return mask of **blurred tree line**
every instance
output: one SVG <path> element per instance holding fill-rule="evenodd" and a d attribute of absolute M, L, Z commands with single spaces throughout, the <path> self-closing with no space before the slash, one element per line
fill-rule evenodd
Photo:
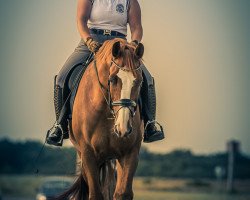
<path fill-rule="evenodd" d="M 7 139 L 2 139 L 0 142 L 0 174 L 30 174 L 34 173 L 60 175 L 72 175 L 75 173 L 76 159 L 76 153 L 74 148 L 65 148 L 51 147 L 46 145 L 42 151 L 41 150 L 43 145 L 39 142 L 35 141 L 15 142 Z M 194 155 L 190 150 L 177 150 L 164 154 L 158 154 L 149 152 L 146 148 L 142 148 L 140 154 L 140 160 L 136 175 L 147 177 L 151 176 L 160 177 L 187 178 L 215 178 L 214 170 L 216 166 L 222 166 L 226 171 L 228 158 L 227 153 L 220 153 L 209 155 Z M 235 158 L 235 177 L 242 179 L 250 178 L 250 157 L 238 153 Z"/>

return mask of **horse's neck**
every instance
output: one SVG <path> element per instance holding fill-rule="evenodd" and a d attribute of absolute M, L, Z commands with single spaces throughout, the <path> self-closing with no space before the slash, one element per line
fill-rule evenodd
<path fill-rule="evenodd" d="M 107 89 L 108 87 L 109 72 L 110 68 L 109 70 L 110 67 L 106 61 L 107 60 L 96 60 L 96 62 L 93 62 L 93 66 L 94 65 L 92 70 L 94 71 L 94 76 L 96 80 L 97 78 L 96 84 L 97 82 L 98 87 L 102 87 L 102 86 Z"/>
<path fill-rule="evenodd" d="M 108 106 L 106 100 L 105 102 L 105 98 L 109 98 L 106 90 L 108 87 L 109 65 L 105 62 L 101 62 L 97 60 L 96 59 L 96 63 L 92 62 L 86 71 L 86 75 L 83 79 L 82 87 L 80 87 L 84 90 L 82 92 L 85 97 L 86 101 L 88 99 L 89 101 L 87 105 L 93 105 L 95 109 L 100 110 L 104 110 L 109 107 Z"/>

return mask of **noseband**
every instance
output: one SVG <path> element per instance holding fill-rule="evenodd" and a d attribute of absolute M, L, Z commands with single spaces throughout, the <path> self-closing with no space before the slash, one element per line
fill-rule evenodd
<path fill-rule="evenodd" d="M 129 109 L 132 116 L 134 116 L 136 112 L 137 108 L 137 104 L 134 100 L 128 99 L 121 99 L 117 101 L 113 101 L 111 95 L 110 88 L 110 84 L 111 80 L 108 80 L 108 86 L 107 90 L 100 81 L 99 77 L 96 63 L 96 59 L 94 57 L 94 66 L 97 76 L 101 91 L 106 102 L 110 109 L 111 113 L 115 119 L 117 116 L 118 111 L 123 108 L 127 108 Z M 141 67 L 140 66 L 134 69 L 127 69 L 119 65 L 112 59 L 111 62 L 110 66 L 111 68 L 113 64 L 118 68 L 123 71 L 127 71 L 125 72 L 131 71 L 135 71 L 141 69 Z M 117 107 L 115 106 L 120 106 L 116 113 L 113 108 L 113 107 Z M 108 99 L 105 94 L 103 90 L 106 90 L 108 94 Z M 133 111 L 132 109 L 133 107 Z"/>

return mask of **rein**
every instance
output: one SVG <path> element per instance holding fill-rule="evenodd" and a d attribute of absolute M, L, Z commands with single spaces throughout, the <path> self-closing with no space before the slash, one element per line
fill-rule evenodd
<path fill-rule="evenodd" d="M 137 104 L 134 100 L 128 99 L 121 99 L 117 101 L 112 101 L 112 99 L 110 89 L 110 80 L 108 80 L 108 88 L 105 88 L 105 87 L 100 81 L 96 63 L 96 59 L 94 57 L 94 66 L 98 81 L 102 94 L 106 102 L 110 109 L 111 114 L 113 115 L 113 119 L 116 119 L 117 113 L 118 113 L 120 109 L 124 108 L 124 107 L 129 109 L 131 113 L 132 116 L 134 116 L 136 112 Z M 134 69 L 126 69 L 120 66 L 112 59 L 110 65 L 110 69 L 113 63 L 117 68 L 118 68 L 124 71 L 138 70 L 142 68 L 140 66 Z M 122 106 L 116 111 L 118 112 L 113 111 L 115 110 L 112 108 L 116 106 Z M 105 89 L 108 94 L 108 99 L 106 96 L 104 92 Z M 131 107 L 134 108 L 134 111 L 132 111 Z"/>
<path fill-rule="evenodd" d="M 112 110 L 113 112 L 113 110 L 110 103 L 111 101 L 111 95 L 108 95 L 109 97 L 109 99 L 107 99 L 106 95 L 105 95 L 103 90 L 105 90 L 109 93 L 107 94 L 111 94 L 110 93 L 109 89 L 106 89 L 100 81 L 99 75 L 98 72 L 96 63 L 96 59 L 94 57 L 94 66 L 98 81 L 101 91 L 105 100 L 107 104 L 111 109 L 111 113 L 113 114 Z"/>

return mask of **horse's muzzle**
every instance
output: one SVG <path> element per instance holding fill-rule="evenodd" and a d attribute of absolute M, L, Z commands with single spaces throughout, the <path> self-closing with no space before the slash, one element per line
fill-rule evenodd
<path fill-rule="evenodd" d="M 132 126 L 129 126 L 126 130 L 126 131 L 119 128 L 119 125 L 115 125 L 114 130 L 114 131 L 118 137 L 125 137 L 129 136 L 132 132 L 133 130 Z"/>
<path fill-rule="evenodd" d="M 120 106 L 120 108 L 116 111 L 115 115 L 116 123 L 114 127 L 114 130 L 118 137 L 125 137 L 131 134 L 132 132 L 132 127 L 130 121 L 131 121 L 131 117 L 133 118 L 134 114 L 135 115 L 137 104 L 136 102 L 130 99 L 120 99 L 120 100 L 112 102 L 112 106 L 117 107 L 115 106 Z M 125 116 L 125 121 L 127 121 L 128 122 L 124 122 L 124 118 Z M 118 112 L 123 112 L 123 114 L 122 114 Z"/>

